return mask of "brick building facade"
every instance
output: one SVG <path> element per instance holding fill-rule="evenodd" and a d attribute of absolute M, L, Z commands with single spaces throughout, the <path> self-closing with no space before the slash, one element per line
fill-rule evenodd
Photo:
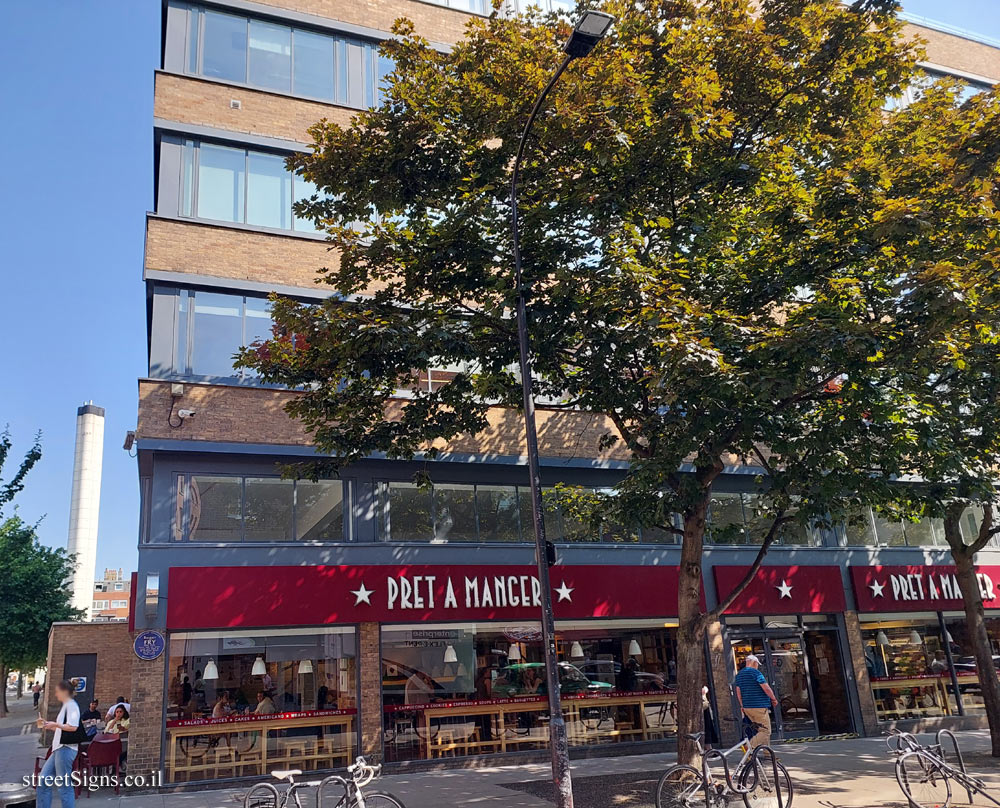
<path fill-rule="evenodd" d="M 541 698 L 529 694 L 532 671 L 540 659 L 532 591 L 533 550 L 524 514 L 523 426 L 518 412 L 495 407 L 485 433 L 452 441 L 435 462 L 389 462 L 372 457 L 319 484 L 281 479 L 277 465 L 315 455 L 304 430 L 282 410 L 292 392 L 263 387 L 230 366 L 234 350 L 267 332 L 266 296 L 271 290 L 309 302 L 323 297 L 315 273 L 339 260 L 323 239 L 268 195 L 268 187 L 296 199 L 310 190 L 284 172 L 280 157 L 308 147 L 307 127 L 322 117 L 343 121 L 375 99 L 384 65 L 376 47 L 401 15 L 438 48 L 448 48 L 485 4 L 468 0 L 463 9 L 419 0 L 164 0 L 161 67 L 155 81 L 156 202 L 146 221 L 145 281 L 149 327 L 149 372 L 138 384 L 137 450 L 142 502 L 135 628 L 163 632 L 168 648 L 158 660 L 132 664 L 133 724 L 129 765 L 165 768 L 170 784 L 239 778 L 281 765 L 334 769 L 359 752 L 400 765 L 444 758 L 542 754 Z M 982 722 L 967 666 L 960 604 L 953 598 L 908 598 L 907 575 L 936 588 L 948 574 L 948 554 L 933 526 L 905 529 L 870 516 L 864 531 L 817 530 L 772 550 L 754 595 L 710 629 L 706 653 L 717 717 L 734 715 L 730 682 L 744 654 L 758 653 L 782 698 L 775 731 L 786 738 L 841 732 L 873 735 L 892 723 L 958 725 Z M 663 535 L 583 536 L 564 516 L 553 514 L 552 534 L 558 547 L 557 634 L 574 752 L 663 748 L 672 742 L 675 618 L 668 597 L 680 549 Z M 600 448 L 599 436 L 612 430 L 602 417 L 541 409 L 537 415 L 544 483 L 610 487 L 627 471 L 623 448 Z M 1000 48 L 976 37 L 911 24 L 928 42 L 927 70 L 954 74 L 977 90 L 1000 80 Z M 717 518 L 749 521 L 757 472 L 732 461 L 718 482 Z M 706 599 L 753 561 L 749 538 L 741 545 L 713 545 L 706 552 Z M 999 582 L 1000 550 L 991 547 L 981 558 L 984 581 Z M 417 469 L 435 480 L 431 493 L 409 485 Z M 1000 611 L 991 611 L 992 626 L 1000 650 Z M 949 672 L 924 677 L 945 656 Z"/>

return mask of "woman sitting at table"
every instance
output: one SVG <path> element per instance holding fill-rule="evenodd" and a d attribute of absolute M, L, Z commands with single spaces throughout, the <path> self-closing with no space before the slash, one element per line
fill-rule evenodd
<path fill-rule="evenodd" d="M 212 718 L 221 718 L 228 717 L 233 711 L 230 702 L 230 698 L 227 691 L 222 691 L 219 695 L 213 707 L 212 714 Z"/>
<path fill-rule="evenodd" d="M 129 714 L 124 706 L 119 705 L 115 710 L 114 717 L 105 725 L 104 733 L 109 734 L 126 735 L 129 730 Z"/>

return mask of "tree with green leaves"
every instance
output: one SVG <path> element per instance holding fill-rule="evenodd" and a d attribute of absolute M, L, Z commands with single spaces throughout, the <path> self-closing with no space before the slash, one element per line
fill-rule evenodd
<path fill-rule="evenodd" d="M 586 60 L 570 65 L 534 126 L 521 179 L 521 223 L 535 392 L 550 410 L 595 412 L 612 423 L 601 443 L 627 453 L 631 467 L 597 518 L 659 527 L 677 535 L 682 547 L 677 599 L 678 627 L 678 737 L 682 761 L 696 754 L 686 735 L 701 729 L 705 630 L 738 596 L 783 532 L 860 502 L 859 489 L 889 488 L 915 438 L 896 417 L 907 400 L 891 376 L 915 360 L 911 318 L 927 315 L 899 305 L 922 255 L 896 176 L 906 168 L 905 139 L 893 161 L 869 145 L 893 126 L 923 126 L 884 112 L 884 99 L 899 93 L 915 76 L 919 50 L 902 38 L 893 0 L 775 0 L 607 1 L 599 6 L 617 19 L 613 34 Z M 392 458 L 435 457 L 447 440 L 484 431 L 491 407 L 520 408 L 511 252 L 507 189 L 512 158 L 529 109 L 561 58 L 557 45 L 570 31 L 564 19 L 531 10 L 525 15 L 472 20 L 465 38 L 446 54 L 434 49 L 401 20 L 384 48 L 396 64 L 381 104 L 344 126 L 323 120 L 310 129 L 315 149 L 289 161 L 323 193 L 296 208 L 326 230 L 340 257 L 320 277 L 333 294 L 315 305 L 274 298 L 275 337 L 243 351 L 238 360 L 266 380 L 301 390 L 287 407 L 329 457 L 297 471 L 310 476 L 325 474 L 378 451 Z M 727 467 L 744 464 L 761 468 L 762 543 L 748 577 L 707 613 L 701 610 L 702 558 L 713 488 Z M 446 385 L 413 385 L 413 371 L 431 365 L 463 368 Z"/>
<path fill-rule="evenodd" d="M 45 664 L 49 628 L 54 621 L 79 619 L 83 615 L 71 606 L 66 582 L 72 575 L 74 563 L 62 548 L 54 549 L 46 547 L 39 542 L 35 525 L 26 524 L 17 514 L 4 518 L 2 509 L 23 489 L 26 476 L 41 457 L 40 436 L 36 436 L 34 443 L 22 460 L 13 476 L 5 482 L 0 479 L 0 627 L 0 681 L 5 682 L 9 671 L 33 668 Z M 5 430 L 0 437 L 0 472 L 12 448 L 9 432 Z M 0 701 L 0 717 L 7 714 L 6 691 L 4 686 Z"/>
<path fill-rule="evenodd" d="M 974 563 L 976 554 L 1000 534 L 1000 284 L 1000 224 L 997 183 L 1000 173 L 1000 98 L 994 93 L 979 95 L 962 104 L 957 82 L 939 82 L 907 109 L 895 115 L 870 147 L 893 167 L 899 205 L 916 251 L 912 253 L 913 271 L 900 302 L 913 326 L 908 338 L 919 348 L 895 368 L 891 380 L 903 405 L 892 415 L 899 426 L 911 435 L 904 456 L 893 459 L 897 477 L 910 481 L 906 486 L 880 484 L 864 491 L 867 502 L 904 517 L 939 519 L 956 568 L 956 576 L 965 606 L 967 634 L 976 660 L 980 688 L 991 733 L 993 755 L 1000 758 L 1000 684 L 986 627 L 982 594 Z M 967 517 L 978 510 L 982 515 L 976 524 Z"/>

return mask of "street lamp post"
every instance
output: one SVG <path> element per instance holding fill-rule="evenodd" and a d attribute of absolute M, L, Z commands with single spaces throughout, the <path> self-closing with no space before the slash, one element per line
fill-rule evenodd
<path fill-rule="evenodd" d="M 520 166 L 529 132 L 547 95 L 572 60 L 588 55 L 607 32 L 614 20 L 610 15 L 589 10 L 578 22 L 563 48 L 565 57 L 535 102 L 518 145 L 511 178 L 510 197 L 512 234 L 517 299 L 516 306 L 526 439 L 537 563 L 542 612 L 541 622 L 545 659 L 546 684 L 549 712 L 549 730 L 553 777 L 558 808 L 573 808 L 573 800 L 566 726 L 562 715 L 547 546 L 543 516 L 541 485 L 527 324 L 527 315 L 522 273 L 517 200 L 517 189 Z"/>

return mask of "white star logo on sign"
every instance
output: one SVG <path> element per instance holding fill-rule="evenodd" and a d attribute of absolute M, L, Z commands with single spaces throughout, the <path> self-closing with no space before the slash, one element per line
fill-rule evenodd
<path fill-rule="evenodd" d="M 366 589 L 364 582 L 362 582 L 360 588 L 357 590 L 353 590 L 350 592 L 356 596 L 355 606 L 364 603 L 371 606 L 370 596 L 375 592 L 372 590 Z"/>
<path fill-rule="evenodd" d="M 869 587 L 872 591 L 872 597 L 884 597 L 883 592 L 885 585 L 876 581 L 869 585 Z"/>
<path fill-rule="evenodd" d="M 787 584 L 784 578 L 779 586 L 774 587 L 780 592 L 779 598 L 787 598 L 791 599 L 791 594 L 792 586 Z"/>
<path fill-rule="evenodd" d="M 559 596 L 557 602 L 561 602 L 564 600 L 571 602 L 571 594 L 574 589 L 567 586 L 566 582 L 562 580 L 561 586 L 555 589 L 555 591 Z"/>

